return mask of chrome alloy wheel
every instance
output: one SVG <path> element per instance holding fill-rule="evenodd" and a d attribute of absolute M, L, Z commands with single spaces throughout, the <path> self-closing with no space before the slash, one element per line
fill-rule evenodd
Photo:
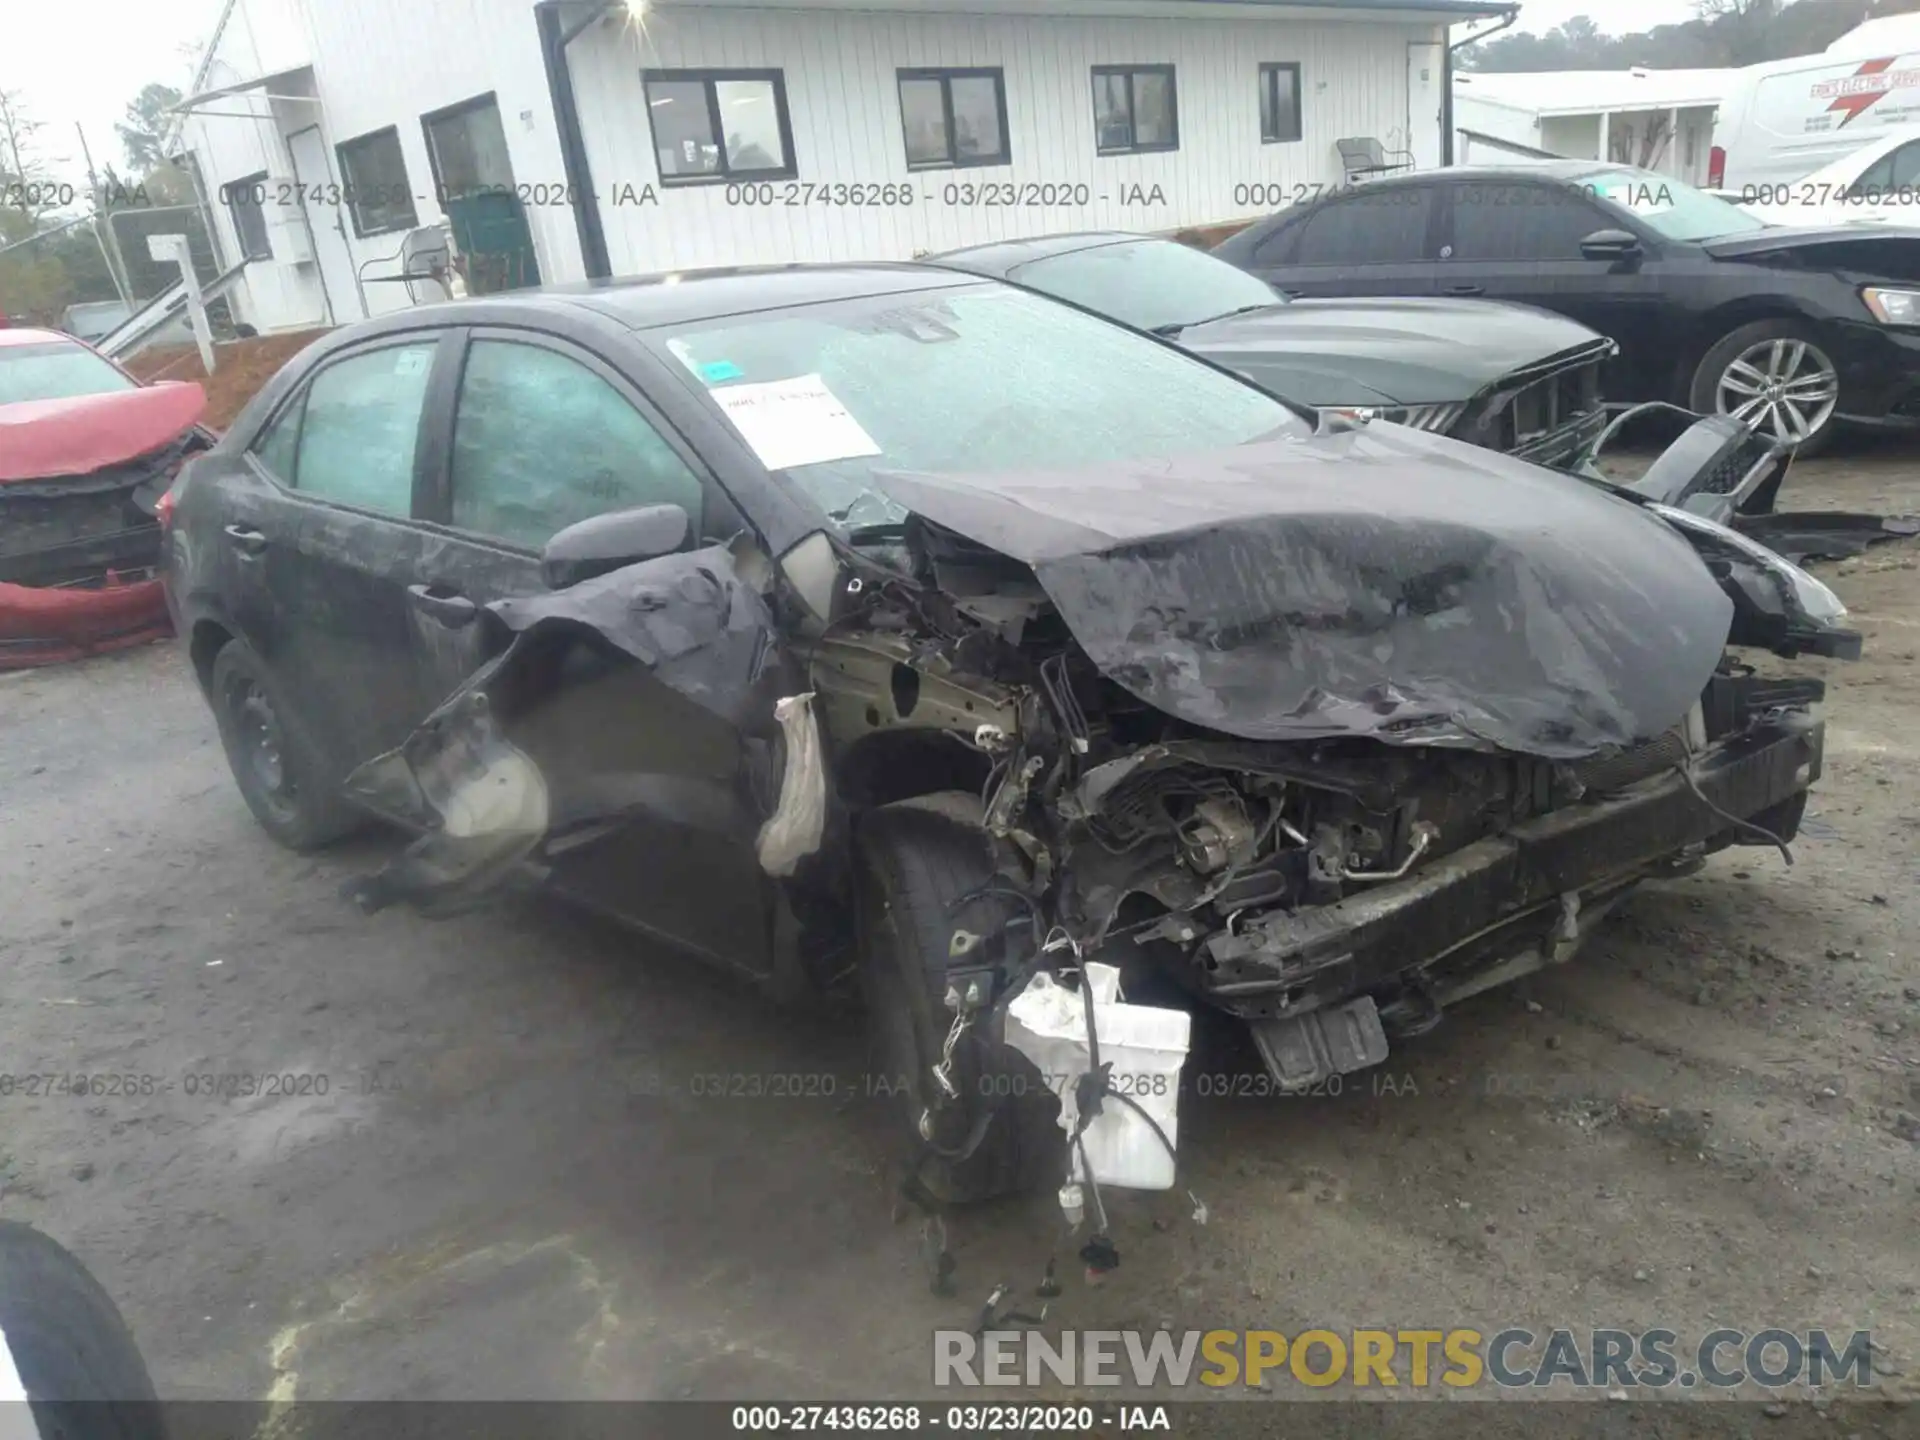
<path fill-rule="evenodd" d="M 1839 402 L 1839 385 L 1836 367 L 1825 353 L 1807 340 L 1776 338 L 1756 343 L 1726 365 L 1716 385 L 1716 409 L 1787 445 L 1799 445 L 1828 425 Z"/>

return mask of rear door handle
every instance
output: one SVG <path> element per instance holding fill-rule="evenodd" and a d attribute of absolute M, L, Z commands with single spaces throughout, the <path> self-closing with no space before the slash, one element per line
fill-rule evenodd
<path fill-rule="evenodd" d="M 1464 297 L 1481 296 L 1485 294 L 1485 287 L 1480 285 L 1463 284 L 1446 287 L 1445 293 L 1450 296 Z"/>
<path fill-rule="evenodd" d="M 408 587 L 408 593 L 413 607 L 447 628 L 460 628 L 472 623 L 478 613 L 478 606 L 469 598 L 441 587 L 418 584 Z"/>
<path fill-rule="evenodd" d="M 224 532 L 234 546 L 244 554 L 257 555 L 265 551 L 269 543 L 265 533 L 237 524 L 230 524 L 224 527 Z"/>
<path fill-rule="evenodd" d="M 1279 289 L 1279 294 L 1286 299 L 1293 300 L 1304 298 L 1306 292 L 1296 289 L 1283 289 Z"/>

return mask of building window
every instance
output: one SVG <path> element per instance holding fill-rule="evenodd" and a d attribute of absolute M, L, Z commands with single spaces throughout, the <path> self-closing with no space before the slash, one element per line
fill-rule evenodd
<path fill-rule="evenodd" d="M 264 215 L 264 202 L 267 190 L 267 173 L 260 172 L 226 184 L 222 188 L 221 197 L 230 214 L 242 257 L 248 260 L 269 260 L 273 256 Z"/>
<path fill-rule="evenodd" d="M 389 127 L 345 142 L 336 147 L 346 200 L 357 236 L 366 237 L 415 228 L 417 221 L 414 199 L 396 127 Z"/>
<path fill-rule="evenodd" d="M 1259 68 L 1261 135 L 1263 143 L 1297 142 L 1302 139 L 1302 107 L 1299 63 L 1262 63 Z"/>
<path fill-rule="evenodd" d="M 448 200 L 491 191 L 513 193 L 514 179 L 500 112 L 494 95 L 488 94 L 422 117 L 422 126 L 439 201 L 443 206 Z"/>
<path fill-rule="evenodd" d="M 944 168 L 1009 164 L 1010 160 L 1004 76 L 999 68 L 946 70 L 900 69 L 897 76 L 908 169 Z"/>
<path fill-rule="evenodd" d="M 796 173 L 783 75 L 779 70 L 706 71 L 644 71 L 643 78 L 661 183 L 669 186 L 729 180 L 791 179 Z"/>
<path fill-rule="evenodd" d="M 1092 78 L 1097 151 L 1103 154 L 1178 150 L 1178 130 L 1175 70 L 1171 65 L 1093 67 Z"/>

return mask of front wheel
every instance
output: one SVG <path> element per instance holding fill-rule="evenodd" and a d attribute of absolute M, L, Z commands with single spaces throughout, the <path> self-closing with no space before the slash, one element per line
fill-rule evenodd
<path fill-rule="evenodd" d="M 116 1304 L 76 1256 L 45 1235 L 17 1222 L 0 1221 L 0 1413 L 17 1422 L 23 1418 L 16 1409 L 24 1395 L 32 1404 L 24 1429 L 2 1426 L 8 1433 L 77 1440 L 165 1440 L 166 1429 L 150 1373 Z"/>
<path fill-rule="evenodd" d="M 1690 404 L 1697 411 L 1732 415 L 1760 434 L 1794 448 L 1804 458 L 1829 445 L 1838 425 L 1840 386 L 1837 367 L 1812 328 L 1799 321 L 1775 318 L 1756 321 L 1733 330 L 1710 348 L 1697 366 L 1691 387 Z"/>
<path fill-rule="evenodd" d="M 233 639 L 220 649 L 212 668 L 208 692 L 222 744 L 238 788 L 258 822 L 276 841 L 295 851 L 313 850 L 356 829 L 363 817 L 340 795 L 319 752 L 299 720 L 285 704 L 280 688 L 256 653 L 243 640 Z"/>
<path fill-rule="evenodd" d="M 933 1067 L 941 1061 L 953 1015 L 944 1002 L 948 971 L 969 961 L 952 957 L 956 929 L 991 938 L 1019 913 L 1018 903 L 996 895 L 967 899 L 993 876 L 992 856 L 977 797 L 953 792 L 902 801 L 866 813 L 857 830 L 859 975 L 870 1029 L 886 1072 L 887 1089 L 902 1106 L 908 1144 L 919 1157 L 913 1176 L 927 1193 L 941 1202 L 966 1203 L 1029 1190 L 1064 1178 L 1066 1157 L 1058 1101 L 1033 1063 L 1006 1044 L 998 1023 L 982 1018 L 955 1044 L 950 1072 L 959 1097 L 938 1105 Z M 922 1116 L 931 1118 L 930 1133 L 921 1133 Z"/>

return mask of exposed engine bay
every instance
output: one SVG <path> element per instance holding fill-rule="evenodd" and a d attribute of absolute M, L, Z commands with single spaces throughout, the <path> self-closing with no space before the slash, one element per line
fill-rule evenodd
<path fill-rule="evenodd" d="M 994 1048 L 1040 974 L 1148 973 L 1245 1022 L 1275 1087 L 1292 1092 L 1381 1062 L 1392 1040 L 1422 1033 L 1455 1001 L 1572 955 L 1613 905 L 1644 879 L 1684 873 L 1729 844 L 1788 848 L 1822 762 L 1822 681 L 1760 674 L 1739 651 L 1854 657 L 1860 642 L 1830 590 L 1737 529 L 1740 507 L 1778 488 L 1783 457 L 1729 421 L 1704 421 L 1633 487 L 1575 480 L 1514 461 L 1387 426 L 1086 475 L 879 476 L 905 519 L 766 555 L 749 538 L 597 572 L 487 611 L 514 638 L 402 747 L 356 771 L 349 792 L 423 836 L 358 893 L 363 904 L 477 895 L 527 860 L 561 864 L 648 809 L 757 853 L 781 972 L 830 985 L 851 943 L 863 957 L 900 902 L 862 911 L 875 819 L 920 804 L 923 824 L 945 829 L 953 874 L 976 853 L 981 873 L 922 918 L 909 969 L 936 989 L 903 1065 L 920 1075 L 918 1133 L 952 1167 L 979 1148 L 999 1109 L 957 1079 L 956 1057 Z M 541 714 L 588 703 L 597 686 L 565 679 L 582 655 L 602 674 L 635 669 L 741 739 L 741 771 L 730 777 L 672 774 L 642 737 L 620 762 L 535 738 Z M 1087 999 L 1088 1065 L 1056 1108 L 1085 1124 L 1110 1096 Z M 630 701 L 599 686 L 614 707 L 575 735 L 621 736 Z M 955 1190 L 994 1194 L 999 1171 Z"/>

